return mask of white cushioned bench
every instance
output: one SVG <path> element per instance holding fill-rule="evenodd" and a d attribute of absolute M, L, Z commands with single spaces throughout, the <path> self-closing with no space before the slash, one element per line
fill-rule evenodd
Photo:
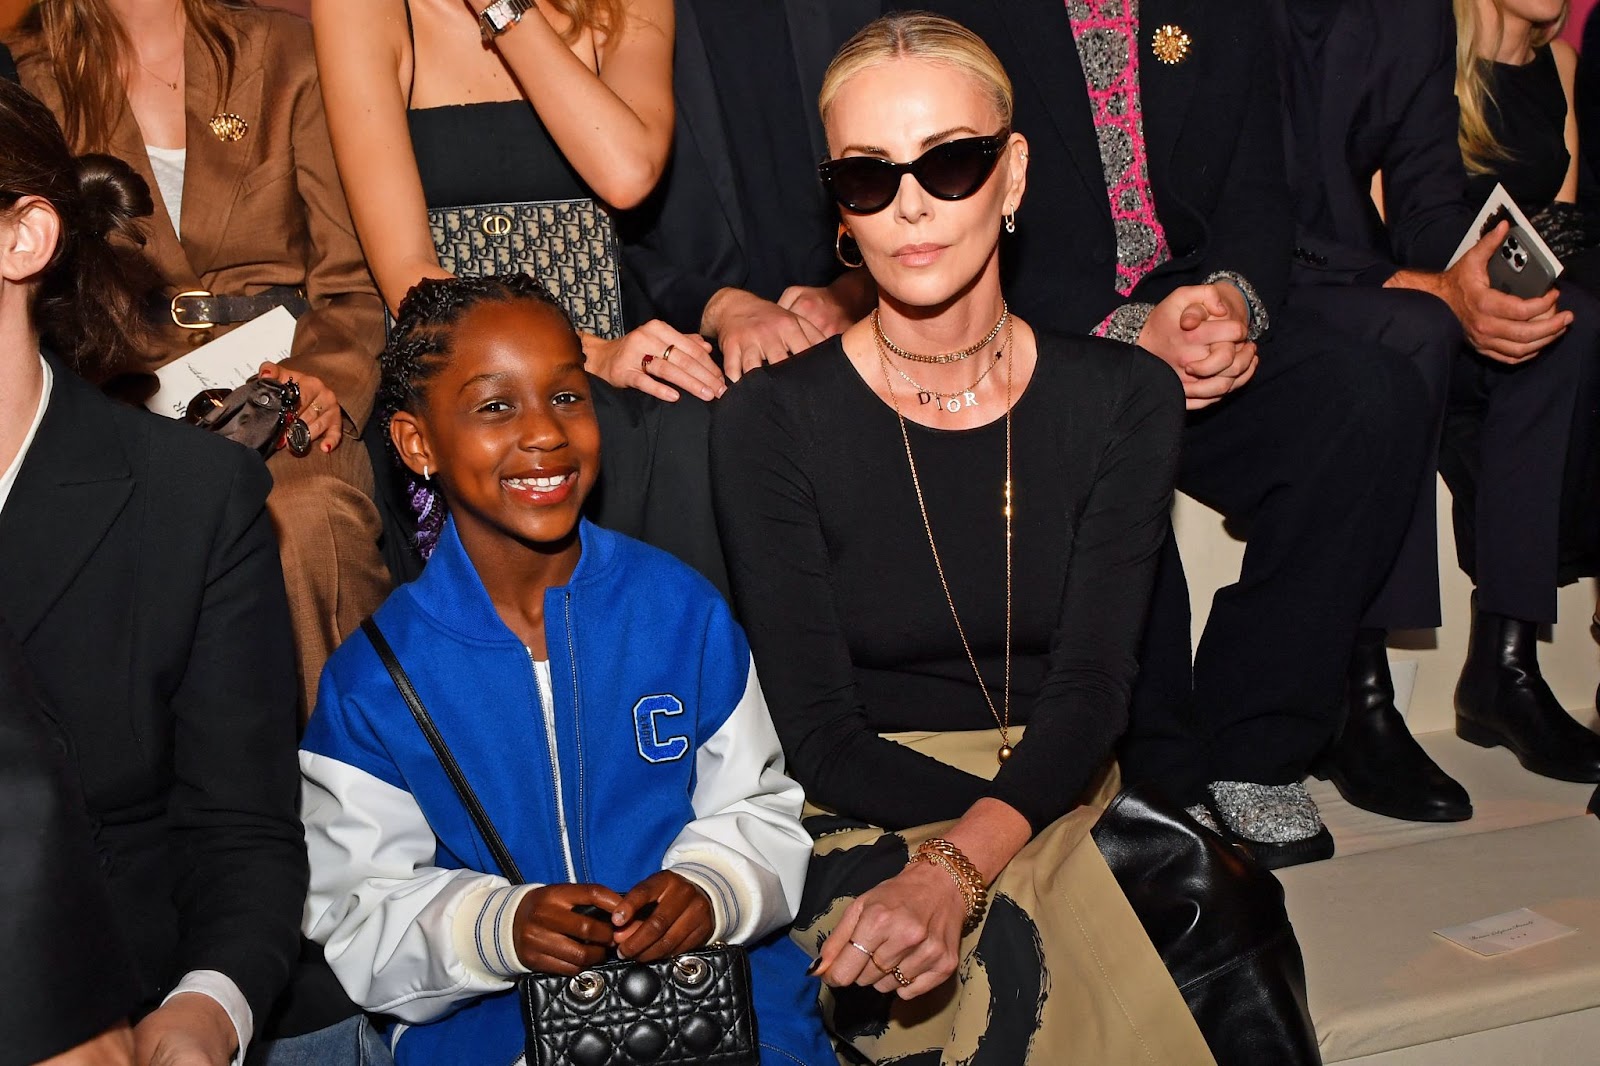
<path fill-rule="evenodd" d="M 1325 782 L 1309 782 L 1339 850 L 1333 860 L 1279 871 L 1306 959 L 1310 1005 L 1326 1062 L 1366 1066 L 1590 1066 L 1600 1065 L 1600 820 L 1583 813 L 1593 786 L 1550 781 L 1525 772 L 1505 749 L 1483 750 L 1454 738 L 1451 696 L 1466 644 L 1470 586 L 1456 568 L 1447 517 L 1440 524 L 1445 626 L 1436 633 L 1401 635 L 1410 648 L 1390 647 L 1402 712 L 1436 761 L 1466 786 L 1475 803 L 1475 819 L 1451 825 L 1408 824 L 1352 808 Z M 1587 630 L 1595 589 L 1585 582 L 1561 590 L 1561 621 L 1539 651 L 1544 672 L 1564 704 L 1592 726 L 1595 681 L 1600 680 L 1600 653 Z M 1242 551 L 1215 514 L 1181 496 L 1173 516 L 1189 577 L 1197 637 L 1215 589 L 1235 579 Z M 1433 929 L 1480 919 L 1526 906 L 1579 930 L 1574 936 L 1485 959 L 1433 935 Z M 1448 495 L 1440 491 L 1440 515 L 1448 516 Z"/>

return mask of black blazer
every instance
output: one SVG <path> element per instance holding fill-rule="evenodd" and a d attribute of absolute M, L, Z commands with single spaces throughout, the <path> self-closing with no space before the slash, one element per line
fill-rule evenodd
<path fill-rule="evenodd" d="M 1459 114 L 1454 89 L 1456 30 L 1450 0 L 1342 0 L 1323 44 L 1320 114 L 1291 114 L 1287 126 L 1291 162 L 1303 146 L 1314 142 L 1319 163 L 1317 181 L 1300 180 L 1296 193 L 1301 222 L 1319 217 L 1325 221 L 1314 230 L 1302 224 L 1297 232 L 1294 278 L 1295 284 L 1381 284 L 1400 266 L 1442 271 L 1470 224 L 1478 206 L 1465 203 L 1466 177 L 1457 140 Z M 1272 0 L 1272 16 L 1285 56 L 1293 44 L 1284 0 Z M 1382 170 L 1387 225 L 1370 199 L 1371 180 Z"/>
<path fill-rule="evenodd" d="M 54 361 L 54 385 L 46 413 L 0 518 L 0 614 L 9 622 L 73 752 L 113 906 L 134 957 L 142 1011 L 151 1010 L 186 972 L 211 968 L 233 979 L 252 1007 L 258 1026 L 290 973 L 308 875 L 297 805 L 295 678 L 288 614 L 277 549 L 263 506 L 271 482 L 262 461 L 239 445 L 107 399 Z M 97 932 L 86 914 L 78 937 L 61 951 L 90 951 Z"/>
<path fill-rule="evenodd" d="M 965 24 L 988 42 L 1010 74 L 1016 93 L 1015 129 L 1030 140 L 1028 187 L 1013 236 L 1002 238 L 1007 294 L 1014 309 L 1044 329 L 1088 332 L 1125 300 L 1157 303 L 1176 287 L 1201 283 L 1215 270 L 1232 270 L 1248 278 L 1271 309 L 1285 294 L 1293 230 L 1282 158 L 1281 114 L 1271 35 L 1260 0 L 1142 0 L 1139 31 L 1141 100 L 1154 201 L 1174 258 L 1145 277 L 1127 299 L 1115 291 L 1115 235 L 1085 82 L 1065 4 L 1058 0 L 904 0 L 893 6 L 934 10 Z M 1187 59 L 1172 66 L 1158 62 L 1151 52 L 1152 31 L 1165 23 L 1181 27 L 1193 40 Z"/>
<path fill-rule="evenodd" d="M 6 625 L 0 621 L 0 829 L 0 898 L 6 902 L 0 944 L 6 964 L 0 971 L 0 1064 L 32 1063 L 58 1054 L 108 1029 L 132 1012 L 138 1000 L 134 972 L 114 918 L 70 748 L 36 685 L 21 648 Z"/>
<path fill-rule="evenodd" d="M 630 320 L 656 315 L 683 331 L 698 331 L 706 302 L 722 287 L 752 288 L 745 250 L 747 220 L 757 214 L 790 211 L 772 189 L 737 186 L 723 109 L 762 107 L 762 101 L 726 99 L 718 95 L 712 74 L 718 63 L 794 62 L 805 106 L 806 127 L 793 135 L 807 138 L 810 159 L 826 158 L 826 142 L 815 104 L 826 68 L 839 47 L 857 30 L 881 13 L 883 0 L 782 0 L 794 53 L 787 57 L 722 56 L 709 54 L 694 0 L 677 0 L 674 65 L 675 131 L 672 159 L 653 197 L 619 221 L 628 276 L 645 300 Z M 829 260 L 819 264 L 817 276 L 789 279 L 786 284 L 827 284 L 844 268 Z M 755 294 L 774 301 L 782 291 Z M 815 192 L 820 202 L 825 196 L 818 181 Z M 832 245 L 831 228 L 821 243 Z"/>

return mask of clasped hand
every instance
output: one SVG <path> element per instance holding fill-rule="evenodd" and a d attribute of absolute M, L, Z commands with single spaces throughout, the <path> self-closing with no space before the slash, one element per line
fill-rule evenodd
<path fill-rule="evenodd" d="M 831 986 L 862 985 L 909 1000 L 938 988 L 955 972 L 966 911 L 962 893 L 948 873 L 930 862 L 913 862 L 899 873 L 857 897 L 846 909 L 837 926 L 824 943 L 813 971 Z"/>
<path fill-rule="evenodd" d="M 1138 344 L 1167 362 L 1177 372 L 1184 389 L 1188 411 L 1208 407 L 1251 379 L 1259 362 L 1256 343 L 1249 340 L 1249 310 L 1241 291 L 1226 282 L 1176 288 L 1151 311 L 1139 335 Z"/>
<path fill-rule="evenodd" d="M 704 892 L 683 877 L 670 871 L 660 871 L 643 880 L 624 896 L 598 884 L 553 884 L 534 889 L 521 899 L 514 921 L 514 942 L 519 959 L 533 971 L 570 975 L 603 962 L 612 946 L 622 958 L 648 962 L 704 947 L 714 931 L 714 912 Z M 600 917 L 577 908 L 597 908 Z"/>

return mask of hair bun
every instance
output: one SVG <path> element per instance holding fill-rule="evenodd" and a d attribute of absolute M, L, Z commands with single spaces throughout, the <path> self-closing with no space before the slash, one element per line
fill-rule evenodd
<path fill-rule="evenodd" d="M 137 219 L 151 214 L 154 206 L 148 185 L 129 164 L 117 157 L 91 152 L 75 159 L 80 203 L 79 229 L 98 240 L 126 229 Z"/>

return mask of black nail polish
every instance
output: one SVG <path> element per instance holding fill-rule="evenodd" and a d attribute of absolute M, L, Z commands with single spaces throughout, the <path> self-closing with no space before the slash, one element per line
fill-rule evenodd
<path fill-rule="evenodd" d="M 822 964 L 822 960 L 819 955 L 817 959 L 813 960 L 806 970 L 806 976 L 814 976 Z"/>

